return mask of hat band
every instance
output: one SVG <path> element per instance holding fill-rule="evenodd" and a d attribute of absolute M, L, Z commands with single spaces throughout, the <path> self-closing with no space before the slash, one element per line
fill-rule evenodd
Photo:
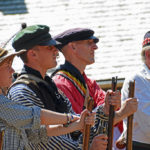
<path fill-rule="evenodd" d="M 144 47 L 148 45 L 150 45 L 150 38 L 146 38 L 143 42 L 142 46 Z"/>
<path fill-rule="evenodd" d="M 6 55 L 7 55 L 8 51 L 1 48 L 0 49 L 0 57 L 2 57 Z"/>

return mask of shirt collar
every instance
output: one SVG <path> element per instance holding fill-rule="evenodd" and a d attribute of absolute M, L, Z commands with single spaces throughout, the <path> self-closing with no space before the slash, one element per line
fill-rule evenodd
<path fill-rule="evenodd" d="M 31 74 L 36 76 L 42 79 L 43 79 L 43 78 L 39 71 L 36 70 L 26 65 L 24 65 L 23 70 L 22 68 L 21 74 Z"/>
<path fill-rule="evenodd" d="M 84 84 L 85 87 L 85 81 L 83 76 L 77 68 L 69 62 L 67 61 L 65 61 L 65 64 L 61 65 L 60 66 L 58 69 L 59 70 L 63 70 L 67 71 L 73 75 L 75 77 L 81 82 Z"/>
<path fill-rule="evenodd" d="M 150 70 L 147 66 L 146 64 L 143 65 L 144 69 L 144 74 L 146 78 L 150 80 Z"/>

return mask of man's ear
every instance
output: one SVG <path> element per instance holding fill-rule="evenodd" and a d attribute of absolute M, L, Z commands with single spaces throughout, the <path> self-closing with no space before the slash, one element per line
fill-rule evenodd
<path fill-rule="evenodd" d="M 70 49 L 71 47 L 74 51 L 76 48 L 75 43 L 71 42 L 69 43 Z"/>
<path fill-rule="evenodd" d="M 36 56 L 36 51 L 35 51 L 31 49 L 32 50 L 28 50 L 27 55 L 28 57 L 32 58 Z"/>
<path fill-rule="evenodd" d="M 145 57 L 148 59 L 150 59 L 150 50 L 146 50 L 145 53 Z"/>
<path fill-rule="evenodd" d="M 75 49 L 74 43 L 72 46 L 73 49 Z"/>

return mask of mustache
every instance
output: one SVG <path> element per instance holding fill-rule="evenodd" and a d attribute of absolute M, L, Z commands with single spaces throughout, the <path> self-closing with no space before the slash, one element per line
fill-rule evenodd
<path fill-rule="evenodd" d="M 56 58 L 59 58 L 59 52 L 56 56 Z"/>

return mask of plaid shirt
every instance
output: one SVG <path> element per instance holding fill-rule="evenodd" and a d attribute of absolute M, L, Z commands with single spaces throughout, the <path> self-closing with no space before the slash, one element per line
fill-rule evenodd
<path fill-rule="evenodd" d="M 4 138 L 3 149 L 8 150 L 12 150 L 23 149 L 27 143 L 25 131 L 25 129 L 33 128 L 34 129 L 40 128 L 40 108 L 38 107 L 34 107 L 28 108 L 30 107 L 25 107 L 15 102 L 11 101 L 4 96 L 2 95 L 0 95 L 0 131 L 5 131 L 6 134 L 10 129 L 14 129 L 16 131 L 16 135 L 20 138 L 19 142 L 17 141 L 15 142 L 15 138 L 10 136 L 6 138 L 12 139 L 10 138 L 13 138 L 14 139 L 14 143 L 6 143 L 6 141 Z"/>
<path fill-rule="evenodd" d="M 24 149 L 45 150 L 49 149 L 54 150 L 56 149 L 61 150 L 76 150 L 78 146 L 78 142 L 72 140 L 68 135 L 56 136 L 48 137 L 46 133 L 46 129 L 45 126 L 41 126 L 39 130 L 33 130 L 29 129 L 25 131 L 27 134 L 27 139 L 25 140 L 24 141 L 31 142 L 27 144 L 31 145 L 27 147 Z M 18 85 L 14 85 L 9 91 L 8 96 L 11 100 L 16 101 L 20 104 L 24 105 L 29 107 L 29 108 L 34 106 L 35 105 L 40 106 L 38 107 L 44 108 L 44 106 L 42 102 L 36 95 L 27 85 L 23 84 L 16 84 Z M 7 130 L 5 130 L 5 135 L 4 137 L 6 150 L 10 144 L 7 143 L 12 143 L 12 145 L 16 145 L 16 150 L 18 146 L 19 148 L 20 146 L 20 142 L 22 142 L 24 140 L 20 140 L 20 135 L 16 129 L 12 128 L 7 128 Z"/>

